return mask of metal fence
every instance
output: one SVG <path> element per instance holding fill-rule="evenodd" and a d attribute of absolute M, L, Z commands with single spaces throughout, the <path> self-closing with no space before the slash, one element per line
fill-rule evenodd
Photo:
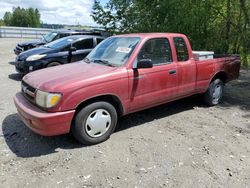
<path fill-rule="evenodd" d="M 52 29 L 35 28 L 19 27 L 11 27 L 1 26 L 0 29 L 0 38 L 40 38 L 42 34 L 43 35 L 44 35 L 51 31 Z"/>

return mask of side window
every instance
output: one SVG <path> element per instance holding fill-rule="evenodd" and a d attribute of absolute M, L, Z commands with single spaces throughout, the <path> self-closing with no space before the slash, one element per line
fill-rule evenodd
<path fill-rule="evenodd" d="M 93 43 L 93 39 L 85 39 L 80 41 L 79 41 L 73 44 L 74 48 L 75 46 L 77 50 L 87 49 L 91 49 L 94 47 Z"/>
<path fill-rule="evenodd" d="M 172 62 L 172 55 L 171 48 L 169 42 L 167 38 L 157 38 L 155 39 L 151 39 L 146 42 L 142 48 L 138 56 L 138 60 L 143 59 L 151 59 L 153 64 L 153 65 L 157 65 L 164 64 Z"/>
<path fill-rule="evenodd" d="M 176 47 L 177 59 L 179 61 L 187 61 L 189 58 L 187 47 L 185 42 L 183 38 L 177 37 L 175 37 L 174 39 L 175 49 Z"/>
<path fill-rule="evenodd" d="M 100 38 L 96 38 L 97 44 L 98 44 L 104 40 L 105 39 Z"/>

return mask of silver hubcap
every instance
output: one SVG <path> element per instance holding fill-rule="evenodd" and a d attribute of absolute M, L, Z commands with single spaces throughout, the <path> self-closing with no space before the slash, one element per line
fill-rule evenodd
<path fill-rule="evenodd" d="M 214 89 L 213 96 L 213 101 L 214 103 L 218 103 L 219 99 L 220 100 L 222 92 L 222 88 L 221 85 L 216 85 Z"/>
<path fill-rule="evenodd" d="M 111 116 L 109 112 L 103 109 L 100 109 L 93 111 L 88 117 L 85 124 L 85 129 L 87 133 L 90 137 L 99 137 L 103 135 L 107 132 L 111 125 Z"/>

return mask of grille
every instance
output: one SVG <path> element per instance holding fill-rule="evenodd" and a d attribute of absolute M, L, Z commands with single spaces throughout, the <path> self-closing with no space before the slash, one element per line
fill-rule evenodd
<path fill-rule="evenodd" d="M 25 82 L 23 81 L 22 80 L 21 87 L 22 93 L 26 99 L 27 99 L 31 102 L 34 103 L 35 101 L 35 91 L 37 90 Z"/>

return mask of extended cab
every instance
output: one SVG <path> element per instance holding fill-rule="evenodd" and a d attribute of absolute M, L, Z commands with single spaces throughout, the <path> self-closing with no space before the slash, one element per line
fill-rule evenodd
<path fill-rule="evenodd" d="M 189 41 L 186 36 L 182 34 L 166 33 L 151 33 L 147 34 L 133 34 L 113 36 L 103 41 L 81 62 L 46 69 L 27 74 L 22 81 L 22 92 L 16 94 L 14 101 L 20 116 L 26 125 L 36 133 L 46 136 L 58 135 L 68 133 L 71 131 L 77 140 L 84 144 L 95 144 L 103 141 L 109 138 L 116 126 L 118 117 L 141 110 L 196 94 L 204 94 L 204 99 L 207 105 L 216 105 L 222 100 L 223 88 L 224 84 L 231 80 L 238 78 L 240 66 L 240 60 L 238 56 L 219 57 L 209 55 L 209 58 L 204 58 L 204 60 L 195 60 L 192 50 Z"/>

